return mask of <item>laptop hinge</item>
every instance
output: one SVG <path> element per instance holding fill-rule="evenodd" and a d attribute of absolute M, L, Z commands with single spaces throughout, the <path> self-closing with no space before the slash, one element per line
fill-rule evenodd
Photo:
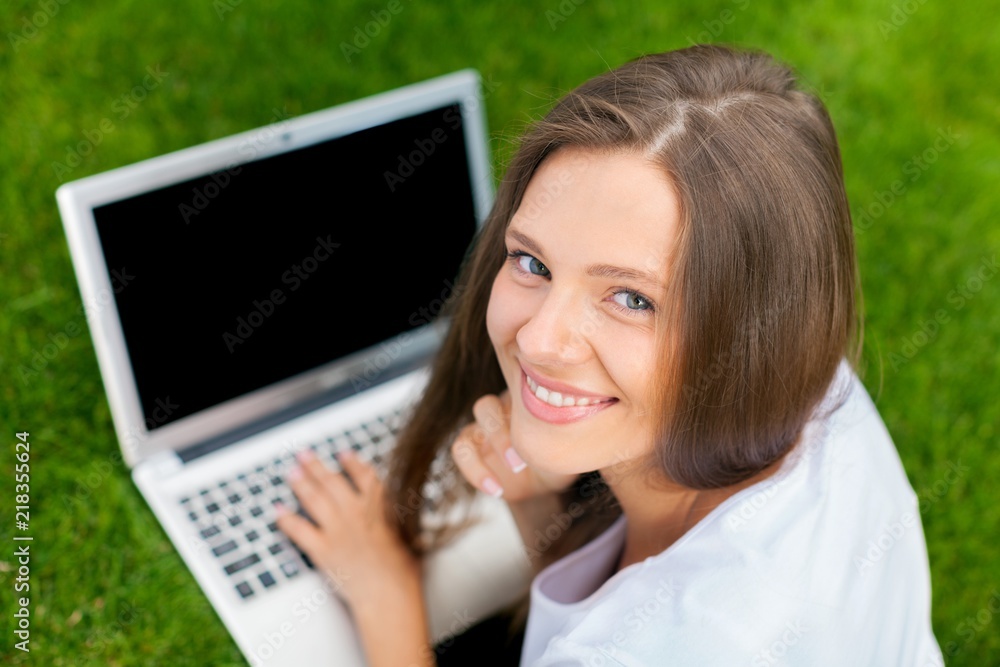
<path fill-rule="evenodd" d="M 144 464 L 154 477 L 161 479 L 164 478 L 183 468 L 184 464 L 181 458 L 174 451 L 166 450 L 157 453 L 148 458 Z"/>
<path fill-rule="evenodd" d="M 345 381 L 308 400 L 223 435 L 176 451 L 182 465 L 213 452 L 237 441 L 310 412 L 357 393 L 357 389 L 351 382 Z M 433 356 L 433 353 L 419 355 L 389 367 L 380 373 L 377 379 L 372 381 L 372 387 L 382 384 L 426 365 Z"/>

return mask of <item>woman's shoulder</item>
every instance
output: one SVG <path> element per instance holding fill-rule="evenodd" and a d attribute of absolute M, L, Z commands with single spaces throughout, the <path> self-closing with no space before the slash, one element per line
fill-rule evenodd
<path fill-rule="evenodd" d="M 891 439 L 866 390 L 852 370 L 842 367 L 839 377 L 849 393 L 836 411 L 809 424 L 799 445 L 775 475 L 730 497 L 666 551 L 618 572 L 585 601 L 558 610 L 568 623 L 549 645 L 548 656 L 597 651 L 608 664 L 648 664 L 658 650 L 677 656 L 676 664 L 772 664 L 778 656 L 808 655 L 813 664 L 868 664 L 873 655 L 889 664 L 917 664 L 917 655 L 938 655 L 930 624 L 930 585 L 926 549 L 915 495 L 907 480 Z M 532 614 L 544 614 L 541 591 L 532 590 Z M 829 662 L 814 662 L 821 655 L 830 656 Z M 572 567 L 571 561 L 555 565 Z"/>

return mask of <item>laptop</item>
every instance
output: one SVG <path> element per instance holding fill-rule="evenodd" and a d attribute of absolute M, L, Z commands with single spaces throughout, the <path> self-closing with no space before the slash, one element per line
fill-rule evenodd
<path fill-rule="evenodd" d="M 492 204 L 492 184 L 480 79 L 475 71 L 465 70 L 296 118 L 275 111 L 270 125 L 65 184 L 56 194 L 122 453 L 136 485 L 251 665 L 366 664 L 348 611 L 337 596 L 337 573 L 320 573 L 276 527 L 274 503 L 299 507 L 286 482 L 296 452 L 308 447 L 334 468 L 336 452 L 349 448 L 384 471 L 397 435 L 427 380 L 427 364 L 438 348 L 447 323 L 436 320 L 470 243 Z M 433 643 L 457 634 L 520 597 L 529 585 L 530 569 L 513 522 L 502 502 L 482 495 L 465 508 L 477 521 L 461 538 L 425 559 L 425 586 Z M 444 478 L 459 473 L 443 456 L 423 491 L 419 511 L 434 513 Z"/>

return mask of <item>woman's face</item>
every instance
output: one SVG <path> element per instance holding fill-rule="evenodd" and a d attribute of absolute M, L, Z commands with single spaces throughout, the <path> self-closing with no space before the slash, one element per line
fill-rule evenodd
<path fill-rule="evenodd" d="M 572 474 L 608 468 L 633 461 L 651 450 L 656 411 L 651 399 L 657 355 L 654 321 L 664 300 L 668 253 L 676 236 L 680 216 L 678 200 L 664 172 L 641 157 L 621 154 L 607 155 L 566 147 L 548 157 L 535 173 L 506 232 L 507 259 L 494 281 L 487 313 L 487 328 L 511 394 L 511 445 L 529 465 L 546 472 Z"/>

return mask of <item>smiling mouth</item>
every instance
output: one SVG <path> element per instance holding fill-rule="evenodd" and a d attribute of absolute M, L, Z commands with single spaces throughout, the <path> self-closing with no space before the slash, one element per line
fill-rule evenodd
<path fill-rule="evenodd" d="M 570 407 L 584 407 L 606 403 L 611 403 L 617 399 L 611 398 L 596 398 L 572 395 L 555 391 L 537 383 L 530 377 L 525 374 L 525 379 L 529 388 L 533 395 L 541 401 L 549 405 L 557 408 Z"/>

